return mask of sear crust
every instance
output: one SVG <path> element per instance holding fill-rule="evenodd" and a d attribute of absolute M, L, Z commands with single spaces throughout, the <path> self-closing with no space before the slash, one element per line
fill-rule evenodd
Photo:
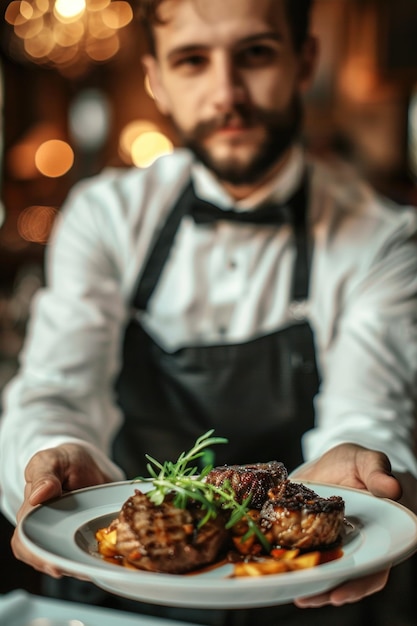
<path fill-rule="evenodd" d="M 323 498 L 304 485 L 286 480 L 279 486 L 270 490 L 268 495 L 269 499 L 264 504 L 260 513 L 260 523 L 265 532 L 271 535 L 273 542 L 283 548 L 307 550 L 328 547 L 334 544 L 339 540 L 344 520 L 344 500 L 338 496 Z"/>
<path fill-rule="evenodd" d="M 97 534 L 100 552 L 103 556 L 117 559 L 119 563 L 142 570 L 175 574 L 182 574 L 203 568 L 220 560 L 233 544 L 244 558 L 259 556 L 263 549 L 254 534 L 244 540 L 249 525 L 244 517 L 231 529 L 225 527 L 230 518 L 228 510 L 219 506 L 216 517 L 200 524 L 207 514 L 196 500 L 189 500 L 185 509 L 174 506 L 175 493 L 171 491 L 160 505 L 154 504 L 146 494 L 136 489 L 134 493 L 123 505 L 118 517 L 103 531 L 107 541 Z M 343 499 L 338 496 L 323 498 L 303 484 L 290 481 L 285 466 L 278 461 L 267 463 L 215 467 L 206 477 L 207 482 L 218 487 L 231 486 L 237 501 L 241 503 L 249 497 L 251 510 L 246 514 L 257 524 L 271 546 L 290 550 L 315 551 L 335 546 L 340 540 L 344 521 L 345 505 Z"/>
<path fill-rule="evenodd" d="M 198 528 L 198 524 L 205 515 L 195 503 L 184 509 L 176 508 L 169 497 L 160 505 L 153 504 L 145 494 L 136 489 L 134 495 L 125 502 L 118 518 L 112 525 L 117 532 L 116 551 L 135 567 L 149 571 L 179 574 L 200 568 L 213 562 L 217 559 L 229 536 L 225 526 L 225 520 L 221 514 Z"/>
<path fill-rule="evenodd" d="M 227 480 L 234 492 L 237 501 L 241 503 L 251 495 L 250 507 L 254 509 L 261 509 L 268 496 L 268 492 L 288 478 L 288 473 L 283 463 L 276 461 L 271 462 L 242 465 L 226 465 L 213 468 L 208 474 L 206 478 L 207 482 L 221 488 Z"/>

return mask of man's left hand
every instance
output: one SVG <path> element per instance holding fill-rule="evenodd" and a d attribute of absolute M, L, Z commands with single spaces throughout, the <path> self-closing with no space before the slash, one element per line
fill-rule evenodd
<path fill-rule="evenodd" d="M 402 489 L 400 483 L 391 473 L 391 466 L 388 458 L 385 454 L 362 447 L 355 444 L 341 444 L 327 452 L 318 460 L 298 470 L 292 474 L 292 478 L 300 481 L 305 480 L 335 484 L 341 486 L 366 490 L 375 496 L 398 500 L 402 494 Z M 295 604 L 301 608 L 329 605 L 340 606 L 346 603 L 353 603 L 384 588 L 387 582 L 389 574 L 389 569 L 382 571 L 372 575 L 352 580 L 330 591 L 310 597 L 295 599 Z"/>

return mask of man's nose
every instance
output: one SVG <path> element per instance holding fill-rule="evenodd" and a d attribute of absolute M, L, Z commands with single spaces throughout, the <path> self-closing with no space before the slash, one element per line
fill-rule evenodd
<path fill-rule="evenodd" d="M 242 103 L 245 99 L 245 88 L 240 75 L 237 69 L 229 58 L 219 56 L 213 64 L 212 73 L 212 100 L 217 111 L 222 112 L 230 111 L 237 104 Z"/>

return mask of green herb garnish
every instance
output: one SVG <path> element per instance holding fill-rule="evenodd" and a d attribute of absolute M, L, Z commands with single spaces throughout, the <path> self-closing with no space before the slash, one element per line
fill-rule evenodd
<path fill-rule="evenodd" d="M 150 478 L 140 478 L 141 481 L 152 482 L 153 488 L 145 494 L 156 505 L 160 505 L 169 493 L 175 493 L 173 504 L 179 508 L 186 508 L 188 501 L 193 500 L 199 502 L 202 508 L 206 513 L 199 526 L 216 517 L 220 509 L 230 511 L 230 517 L 225 528 L 231 528 L 245 516 L 248 527 L 247 533 L 242 537 L 242 541 L 255 534 L 265 550 L 269 552 L 271 547 L 267 539 L 260 529 L 248 514 L 251 497 L 246 498 L 241 504 L 236 501 L 234 492 L 230 484 L 226 481 L 221 488 L 211 485 L 204 480 L 213 467 L 209 463 L 200 472 L 197 467 L 189 464 L 206 454 L 208 446 L 229 442 L 226 438 L 212 437 L 214 430 L 210 430 L 197 439 L 193 447 L 187 452 L 182 452 L 176 462 L 166 461 L 162 464 L 151 456 L 145 455 L 149 462 L 147 466 Z"/>

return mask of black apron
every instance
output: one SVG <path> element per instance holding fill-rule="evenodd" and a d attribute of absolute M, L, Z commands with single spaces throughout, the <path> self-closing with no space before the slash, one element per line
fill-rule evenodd
<path fill-rule="evenodd" d="M 133 313 L 126 329 L 123 345 L 122 368 L 116 384 L 117 399 L 124 416 L 124 423 L 114 442 L 113 457 L 130 478 L 146 474 L 146 452 L 161 461 L 175 460 L 182 451 L 189 449 L 197 438 L 211 428 L 215 429 L 215 434 L 229 438 L 229 444 L 215 446 L 215 464 L 251 463 L 276 459 L 282 461 L 290 471 L 302 462 L 301 437 L 314 423 L 313 399 L 317 391 L 319 382 L 316 364 L 313 332 L 304 318 L 283 329 L 239 344 L 195 345 L 184 347 L 172 353 L 164 351 L 149 335 L 139 323 L 140 312 L 145 311 L 171 250 L 181 218 L 189 213 L 195 196 L 191 182 L 181 195 L 160 232 L 147 260 L 132 301 Z M 295 242 L 297 251 L 293 280 L 292 307 L 308 298 L 309 262 L 305 221 L 307 186 L 305 181 L 294 197 L 292 209 Z"/>

